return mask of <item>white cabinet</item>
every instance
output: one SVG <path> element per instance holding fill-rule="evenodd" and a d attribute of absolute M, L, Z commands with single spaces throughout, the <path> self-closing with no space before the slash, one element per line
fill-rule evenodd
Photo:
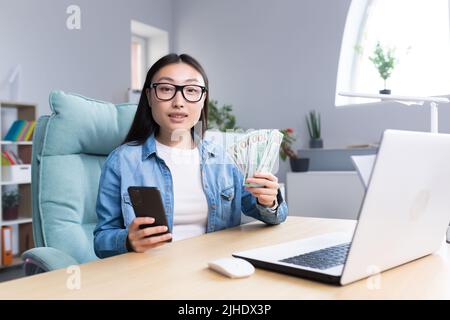
<path fill-rule="evenodd" d="M 357 219 L 359 211 L 365 192 L 364 187 L 356 171 L 310 171 L 308 172 L 288 172 L 286 182 L 287 202 L 289 209 L 289 215 L 298 216 L 328 218 Z"/>

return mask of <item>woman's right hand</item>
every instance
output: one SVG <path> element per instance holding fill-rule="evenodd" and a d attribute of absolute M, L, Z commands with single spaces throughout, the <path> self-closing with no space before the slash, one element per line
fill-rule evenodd
<path fill-rule="evenodd" d="M 152 235 L 162 233 L 167 231 L 167 226 L 161 226 L 149 227 L 144 229 L 140 229 L 139 226 L 143 224 L 151 224 L 155 222 L 155 218 L 145 217 L 140 217 L 134 219 L 132 223 L 129 225 L 128 232 L 128 240 L 132 250 L 136 252 L 144 252 L 150 249 L 163 245 L 166 241 L 171 239 L 173 236 L 169 233 L 163 235 L 157 236 L 150 236 Z"/>

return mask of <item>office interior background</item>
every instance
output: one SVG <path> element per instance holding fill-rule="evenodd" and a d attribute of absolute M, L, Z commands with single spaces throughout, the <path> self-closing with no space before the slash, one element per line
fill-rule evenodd
<path fill-rule="evenodd" d="M 320 112 L 324 149 L 344 149 L 351 145 L 369 145 L 378 143 L 384 129 L 396 129 L 429 131 L 429 108 L 417 106 L 406 107 L 395 102 L 388 102 L 336 107 L 338 90 L 366 89 L 370 87 L 358 87 L 354 82 L 365 78 L 372 79 L 370 90 L 376 93 L 383 88 L 383 81 L 376 77 L 376 70 L 368 68 L 367 74 L 355 72 L 348 61 L 357 61 L 357 50 L 351 45 L 344 47 L 344 35 L 359 34 L 362 40 L 371 33 L 377 22 L 376 5 L 382 5 L 382 0 L 356 0 L 353 10 L 371 5 L 372 11 L 364 11 L 367 17 L 372 17 L 372 25 L 364 24 L 364 15 L 349 17 L 352 0 L 149 0 L 76 0 L 38 0 L 0 0 L 0 100 L 11 100 L 12 85 L 16 85 L 15 100 L 37 104 L 36 118 L 50 113 L 48 98 L 50 91 L 56 89 L 114 103 L 130 101 L 130 89 L 138 89 L 142 82 L 142 73 L 160 56 L 169 52 L 188 53 L 200 61 L 208 74 L 210 85 L 210 98 L 218 101 L 218 105 L 232 105 L 238 126 L 245 129 L 274 128 L 293 128 L 296 138 L 294 149 L 307 149 L 309 138 L 305 117 L 311 109 Z M 449 8 L 447 0 L 388 1 L 393 15 L 411 15 L 411 21 L 424 30 L 425 35 L 410 26 L 406 18 L 386 27 L 413 31 L 404 38 L 430 41 L 424 44 L 414 43 L 407 54 L 407 43 L 401 43 L 397 48 L 399 62 L 388 84 L 394 93 L 409 95 L 447 95 L 441 89 L 448 76 L 447 61 L 440 60 L 449 43 Z M 439 132 L 450 132 L 450 109 L 443 104 L 439 110 Z M 282 183 L 286 183 L 286 176 L 291 170 L 288 162 L 280 161 L 280 167 L 276 174 Z M 414 70 L 407 60 L 412 56 L 422 61 Z M 20 70 L 14 84 L 7 82 L 18 65 Z M 439 17 L 426 15 L 421 6 L 440 13 Z M 414 50 L 421 45 L 428 48 L 423 54 L 414 56 Z M 443 46 L 436 49 L 431 41 L 439 42 Z M 434 32 L 433 27 L 440 28 L 441 32 Z M 142 50 L 140 58 L 138 54 L 134 50 Z M 395 82 L 401 84 L 396 91 Z M 419 11 L 423 16 L 416 20 Z M 403 70 L 405 75 L 395 74 Z M 79 17 L 79 26 L 74 22 Z"/>

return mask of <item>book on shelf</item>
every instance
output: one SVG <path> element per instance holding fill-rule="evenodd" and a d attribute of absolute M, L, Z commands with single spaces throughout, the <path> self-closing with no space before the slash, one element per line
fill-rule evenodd
<path fill-rule="evenodd" d="M 2 161 L 1 165 L 3 166 L 7 166 L 14 165 L 23 164 L 23 161 L 17 156 L 15 152 L 11 150 L 7 151 L 8 150 L 3 150 L 2 153 Z"/>
<path fill-rule="evenodd" d="M 10 226 L 2 226 L 1 228 L 2 248 L 1 247 L 2 260 L 3 266 L 6 266 L 12 264 L 13 257 L 12 250 L 12 227 Z"/>
<path fill-rule="evenodd" d="M 16 126 L 16 130 L 13 134 L 10 140 L 14 141 L 18 141 L 19 134 L 25 129 L 26 125 L 26 121 L 24 120 L 17 120 L 19 123 L 17 127 Z"/>
<path fill-rule="evenodd" d="M 8 131 L 4 138 L 4 140 L 12 140 L 13 134 L 17 131 L 19 126 L 22 123 L 18 120 L 16 120 L 12 125 Z"/>
<path fill-rule="evenodd" d="M 31 121 L 26 121 L 26 122 L 22 129 L 18 134 L 17 139 L 17 141 L 25 141 L 24 139 L 27 132 L 30 127 L 31 123 Z"/>
<path fill-rule="evenodd" d="M 5 141 L 31 141 L 32 136 L 36 123 L 36 121 L 31 121 L 19 119 L 15 120 L 6 134 L 4 138 Z"/>
<path fill-rule="evenodd" d="M 36 121 L 31 121 L 31 124 L 25 136 L 25 141 L 31 141 L 35 126 L 36 126 Z"/>
<path fill-rule="evenodd" d="M 10 150 L 9 149 L 8 153 L 13 156 L 12 157 L 16 164 L 23 164 L 23 162 L 21 158 L 14 152 L 16 151 Z"/>
<path fill-rule="evenodd" d="M 28 250 L 34 247 L 34 241 L 33 236 L 32 223 L 24 223 L 19 225 L 19 252 L 23 252 Z"/>
<path fill-rule="evenodd" d="M 14 161 L 9 154 L 5 151 L 3 151 L 2 154 L 2 166 L 9 166 L 14 164 Z"/>

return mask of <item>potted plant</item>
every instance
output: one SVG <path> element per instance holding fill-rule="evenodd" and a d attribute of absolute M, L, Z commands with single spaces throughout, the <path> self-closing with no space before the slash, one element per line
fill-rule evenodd
<path fill-rule="evenodd" d="M 220 131 L 225 132 L 232 129 L 237 129 L 235 122 L 236 122 L 235 117 L 232 113 L 232 105 L 225 105 L 221 107 L 218 107 L 218 102 L 215 100 L 209 100 L 208 105 L 208 129 L 217 129 Z"/>
<path fill-rule="evenodd" d="M 12 192 L 7 192 L 3 193 L 2 197 L 2 201 L 3 219 L 6 220 L 14 220 L 18 218 L 19 196 L 18 192 L 16 191 L 10 191 Z"/>
<path fill-rule="evenodd" d="M 384 81 L 384 89 L 379 91 L 380 94 L 390 94 L 391 90 L 386 88 L 386 81 L 391 75 L 397 61 L 394 55 L 394 49 L 390 48 L 383 48 L 379 42 L 377 42 L 375 49 L 372 56 L 368 58 L 375 66 L 380 76 Z"/>
<path fill-rule="evenodd" d="M 280 157 L 284 162 L 288 157 L 290 160 L 290 164 L 292 172 L 304 172 L 308 171 L 309 165 L 309 158 L 300 158 L 296 152 L 292 148 L 292 143 L 296 140 L 292 128 L 286 128 L 279 131 L 283 134 L 283 138 L 280 147 Z"/>
<path fill-rule="evenodd" d="M 315 111 L 310 111 L 308 115 L 307 114 L 306 119 L 308 130 L 310 136 L 309 147 L 312 148 L 322 148 L 323 146 L 323 141 L 321 138 L 321 122 L 320 113 L 319 113 Z"/>

